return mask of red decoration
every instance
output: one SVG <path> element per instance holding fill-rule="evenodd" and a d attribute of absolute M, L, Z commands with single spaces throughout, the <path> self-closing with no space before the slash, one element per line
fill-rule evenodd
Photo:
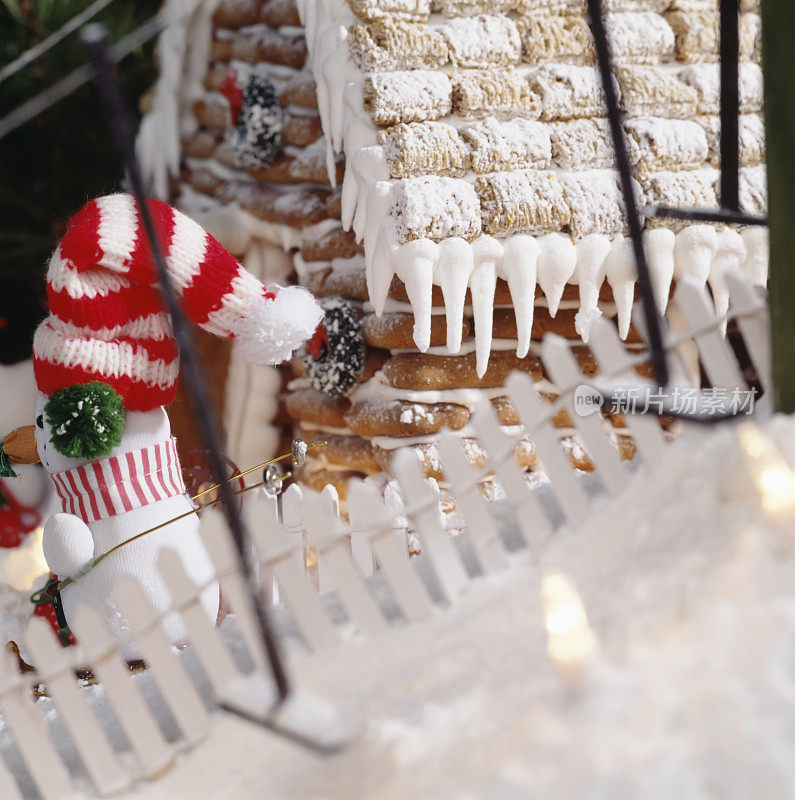
<path fill-rule="evenodd" d="M 330 351 L 330 345 L 327 333 L 322 322 L 321 322 L 312 337 L 307 343 L 306 350 L 311 357 L 317 359 L 322 355 L 324 346 L 327 353 Z"/>
<path fill-rule="evenodd" d="M 5 483 L 0 489 L 0 548 L 15 548 L 21 545 L 28 534 L 41 523 L 41 517 L 36 509 L 25 506 L 17 501 Z"/>
<path fill-rule="evenodd" d="M 228 101 L 230 106 L 231 122 L 233 126 L 237 124 L 237 116 L 242 107 L 243 92 L 238 83 L 238 72 L 231 67 L 227 72 L 223 80 L 218 87 L 218 91 L 225 96 Z"/>

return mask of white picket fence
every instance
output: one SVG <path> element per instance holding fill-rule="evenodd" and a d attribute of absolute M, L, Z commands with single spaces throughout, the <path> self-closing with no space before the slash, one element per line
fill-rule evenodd
<path fill-rule="evenodd" d="M 369 482 L 352 481 L 347 498 L 349 522 L 341 517 L 333 488 L 320 493 L 290 487 L 279 500 L 260 490 L 248 493 L 244 508 L 252 544 L 294 626 L 308 647 L 316 651 L 338 644 L 351 628 L 366 636 L 396 624 L 419 622 L 458 600 L 476 581 L 476 575 L 499 572 L 517 558 L 506 545 L 504 522 L 480 492 L 479 483 L 489 475 L 500 483 L 524 549 L 537 552 L 554 532 L 553 522 L 513 456 L 515 441 L 500 427 L 490 402 L 474 412 L 472 424 L 490 460 L 482 471 L 468 464 L 458 438 L 446 432 L 439 442 L 440 458 L 457 510 L 467 523 L 455 541 L 447 530 L 438 495 L 410 451 L 398 452 L 392 466 L 399 491 L 382 492 Z M 209 734 L 212 716 L 185 664 L 183 654 L 170 648 L 159 627 L 159 618 L 136 583 L 120 582 L 115 597 L 148 664 L 148 672 L 172 714 L 180 735 L 167 738 L 119 654 L 120 643 L 93 610 L 82 608 L 71 621 L 79 646 L 63 650 L 44 621 L 32 619 L 25 640 L 38 665 L 37 672 L 21 676 L 10 654 L 0 655 L 0 714 L 33 783 L 44 800 L 117 794 L 145 779 L 154 780 L 171 766 L 180 751 L 196 747 Z M 505 388 L 536 448 L 564 525 L 577 528 L 596 501 L 565 454 L 551 419 L 558 410 L 566 409 L 592 461 L 602 494 L 617 496 L 628 488 L 634 468 L 620 459 L 600 415 L 580 416 L 573 409 L 575 387 L 586 382 L 566 341 L 549 335 L 541 345 L 544 367 L 563 392 L 554 405 L 542 401 L 527 374 L 513 374 Z M 745 387 L 741 371 L 704 288 L 680 283 L 674 301 L 687 328 L 665 334 L 675 380 L 686 382 L 694 346 L 713 387 Z M 190 582 L 176 553 L 165 552 L 159 571 L 173 596 L 173 608 L 183 617 L 193 652 L 220 701 L 241 672 L 236 660 L 198 603 L 202 588 Z M 241 636 L 258 672 L 269 675 L 248 591 L 220 512 L 204 512 L 202 533 L 217 570 L 225 603 L 235 612 Z M 736 320 L 764 391 L 770 390 L 768 316 L 762 295 L 738 272 L 726 276 L 731 296 L 729 317 Z M 640 358 L 626 352 L 610 322 L 595 323 L 589 344 L 599 364 L 599 379 L 641 383 L 633 369 Z M 73 673 L 87 665 L 94 671 L 125 734 L 131 752 L 116 750 Z M 60 723 L 70 734 L 85 771 L 77 776 L 57 747 L 30 690 L 32 682 L 44 681 Z M 653 471 L 667 445 L 657 420 L 649 416 L 627 416 L 642 470 Z M 0 756 L 0 798 L 10 800 L 23 797 L 17 779 L 5 762 Z M 404 536 L 408 526 L 419 536 L 423 556 L 409 559 Z M 307 547 L 317 553 L 317 580 L 307 572 Z M 391 613 L 385 609 L 383 586 L 392 597 Z M 332 608 L 331 597 L 344 613 L 344 626 Z M 767 413 L 768 403 L 757 403 L 756 414 Z"/>

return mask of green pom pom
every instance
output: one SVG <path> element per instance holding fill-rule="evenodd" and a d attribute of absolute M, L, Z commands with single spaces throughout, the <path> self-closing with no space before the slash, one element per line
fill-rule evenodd
<path fill-rule="evenodd" d="M 3 443 L 0 441 L 0 477 L 5 478 L 13 478 L 17 476 L 7 455 L 2 448 Z"/>
<path fill-rule="evenodd" d="M 122 398 L 117 392 L 105 383 L 95 381 L 84 384 L 77 384 L 55 392 L 47 403 L 45 410 L 47 421 L 51 428 L 51 442 L 60 453 L 71 458 L 92 460 L 106 456 L 121 442 L 121 435 L 125 420 L 125 411 Z"/>

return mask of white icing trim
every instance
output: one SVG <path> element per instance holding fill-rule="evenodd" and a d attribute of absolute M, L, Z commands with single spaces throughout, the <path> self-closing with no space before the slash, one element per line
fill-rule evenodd
<path fill-rule="evenodd" d="M 170 178 L 179 176 L 182 134 L 189 132 L 196 124 L 190 111 L 193 101 L 205 95 L 202 83 L 208 65 L 212 34 L 212 17 L 219 0 L 166 0 L 162 12 L 167 22 L 158 40 L 157 50 L 160 67 L 159 76 L 150 111 L 142 119 L 135 147 L 150 194 L 162 199 L 168 199 Z"/>

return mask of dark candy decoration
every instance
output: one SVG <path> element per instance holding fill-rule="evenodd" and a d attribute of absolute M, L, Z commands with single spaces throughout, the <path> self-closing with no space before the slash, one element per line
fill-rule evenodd
<path fill-rule="evenodd" d="M 236 114 L 236 124 L 229 132 L 229 141 L 233 151 L 236 164 L 244 168 L 258 168 L 269 165 L 280 153 L 282 148 L 283 112 L 275 89 L 272 83 L 263 75 L 253 74 L 243 87 L 240 107 Z M 234 119 L 236 108 L 230 96 L 230 105 Z"/>
<path fill-rule="evenodd" d="M 313 389 L 327 394 L 346 395 L 356 386 L 364 371 L 366 358 L 366 346 L 357 309 L 350 301 L 337 297 L 326 297 L 318 300 L 325 311 L 325 318 L 314 337 L 307 345 L 307 354 L 302 361 Z"/>

